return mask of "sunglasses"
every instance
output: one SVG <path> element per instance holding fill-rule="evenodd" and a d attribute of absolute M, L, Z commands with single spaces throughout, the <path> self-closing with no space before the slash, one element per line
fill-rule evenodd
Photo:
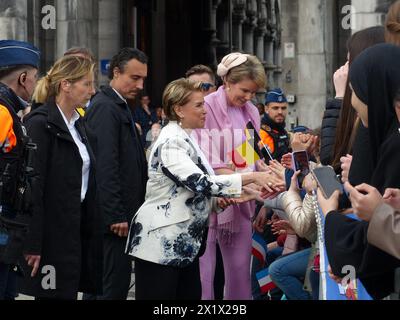
<path fill-rule="evenodd" d="M 212 88 L 216 86 L 215 85 L 210 83 L 203 82 L 201 85 L 201 89 L 204 91 L 208 91 Z"/>

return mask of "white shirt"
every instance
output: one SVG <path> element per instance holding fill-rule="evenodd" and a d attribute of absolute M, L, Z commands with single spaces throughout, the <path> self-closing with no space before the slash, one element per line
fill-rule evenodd
<path fill-rule="evenodd" d="M 125 102 L 127 104 L 128 104 L 126 99 L 116 90 L 113 88 L 112 88 L 116 94 L 117 94 L 119 98 Z"/>
<path fill-rule="evenodd" d="M 83 202 L 85 198 L 88 187 L 89 174 L 90 166 L 90 158 L 87 149 L 85 145 L 82 141 L 80 135 L 75 127 L 75 123 L 80 117 L 79 115 L 75 110 L 69 123 L 64 114 L 58 105 L 57 106 L 64 120 L 75 143 L 79 150 L 80 155 L 82 159 L 82 175 L 81 198 L 81 202 Z"/>

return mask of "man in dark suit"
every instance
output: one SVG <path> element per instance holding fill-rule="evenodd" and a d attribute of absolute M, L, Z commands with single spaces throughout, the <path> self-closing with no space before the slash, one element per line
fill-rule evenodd
<path fill-rule="evenodd" d="M 144 82 L 147 76 L 147 56 L 137 49 L 125 48 L 112 58 L 110 64 L 109 77 L 111 81 L 109 85 L 101 87 L 100 91 L 93 97 L 90 108 L 86 115 L 86 119 L 90 127 L 96 132 L 98 149 L 97 162 L 98 197 L 105 221 L 104 252 L 103 296 L 96 298 L 103 300 L 123 300 L 127 298 L 131 276 L 132 262 L 130 257 L 124 253 L 130 223 L 133 216 L 144 201 L 147 178 L 147 167 L 145 155 L 139 132 L 137 130 L 133 120 L 132 114 L 126 100 L 135 98 L 143 88 Z M 86 296 L 85 298 L 94 299 Z"/>

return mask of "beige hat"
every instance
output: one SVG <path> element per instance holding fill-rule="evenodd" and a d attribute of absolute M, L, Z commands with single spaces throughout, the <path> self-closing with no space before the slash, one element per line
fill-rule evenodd
<path fill-rule="evenodd" d="M 239 66 L 247 61 L 250 55 L 237 52 L 229 54 L 223 58 L 221 62 L 218 66 L 217 74 L 222 78 L 226 76 L 230 70 L 234 68 L 235 67 Z"/>

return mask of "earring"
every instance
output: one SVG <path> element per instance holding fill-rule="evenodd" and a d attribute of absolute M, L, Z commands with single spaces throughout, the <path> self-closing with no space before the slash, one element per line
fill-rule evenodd
<path fill-rule="evenodd" d="M 182 126 L 182 120 L 184 117 L 183 115 L 179 120 L 178 124 L 181 128 Z"/>

